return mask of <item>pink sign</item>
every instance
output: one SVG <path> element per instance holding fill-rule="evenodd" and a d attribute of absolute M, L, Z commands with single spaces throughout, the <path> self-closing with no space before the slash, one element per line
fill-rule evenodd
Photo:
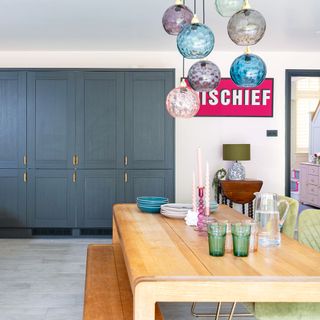
<path fill-rule="evenodd" d="M 196 116 L 219 117 L 273 117 L 273 79 L 269 78 L 264 80 L 262 84 L 254 88 L 242 88 L 235 85 L 231 79 L 227 78 L 223 78 L 216 89 L 207 93 L 204 92 L 199 95 L 201 102 L 200 109 Z"/>

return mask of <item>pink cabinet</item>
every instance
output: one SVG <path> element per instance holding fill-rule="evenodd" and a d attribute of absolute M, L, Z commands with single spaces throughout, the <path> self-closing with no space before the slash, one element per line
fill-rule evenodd
<path fill-rule="evenodd" d="M 300 202 L 314 206 L 320 207 L 320 165 L 309 163 L 301 163 L 300 166 Z"/>

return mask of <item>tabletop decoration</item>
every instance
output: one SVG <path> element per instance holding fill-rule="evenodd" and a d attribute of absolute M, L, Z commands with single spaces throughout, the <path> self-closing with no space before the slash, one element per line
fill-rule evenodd
<path fill-rule="evenodd" d="M 189 226 L 197 226 L 198 218 L 198 213 L 197 211 L 189 210 L 188 211 L 188 212 L 185 218 L 186 224 Z"/>

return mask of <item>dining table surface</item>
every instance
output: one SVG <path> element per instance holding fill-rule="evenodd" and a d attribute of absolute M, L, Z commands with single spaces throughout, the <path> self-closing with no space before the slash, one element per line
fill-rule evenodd
<path fill-rule="evenodd" d="M 165 217 L 160 214 L 142 213 L 135 204 L 116 204 L 113 208 L 113 243 L 120 243 L 124 257 L 134 299 L 134 320 L 149 320 L 154 319 L 155 307 L 156 302 L 302 302 L 320 302 L 320 253 L 282 234 L 281 245 L 277 247 L 259 247 L 257 252 L 250 253 L 248 257 L 236 257 L 231 253 L 227 253 L 222 257 L 209 256 L 208 241 L 206 234 L 195 231 L 193 227 L 187 225 L 183 219 L 174 219 Z M 219 205 L 218 210 L 210 215 L 217 220 L 227 220 L 232 223 L 249 218 L 244 215 L 225 205 Z"/>

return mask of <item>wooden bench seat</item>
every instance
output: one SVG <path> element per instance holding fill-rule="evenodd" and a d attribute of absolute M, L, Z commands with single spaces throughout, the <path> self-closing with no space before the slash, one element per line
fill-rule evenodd
<path fill-rule="evenodd" d="M 84 307 L 83 320 L 129 320 L 133 319 L 133 297 L 121 248 L 119 244 L 111 245 L 89 245 L 87 253 L 86 283 L 85 288 Z M 164 320 L 159 308 L 156 304 L 156 320 Z"/>

